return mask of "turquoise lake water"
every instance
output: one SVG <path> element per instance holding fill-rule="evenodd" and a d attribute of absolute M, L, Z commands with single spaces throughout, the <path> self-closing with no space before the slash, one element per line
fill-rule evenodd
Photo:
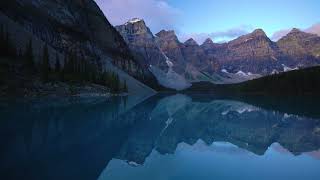
<path fill-rule="evenodd" d="M 310 180 L 320 180 L 320 112 L 319 99 L 312 97 L 297 98 L 289 97 L 220 97 L 204 94 L 187 95 L 183 94 L 160 94 L 147 98 L 118 97 L 110 98 L 54 98 L 23 100 L 0 100 L 0 143 L 0 179 L 57 179 L 142 180 L 202 180 L 216 179 L 221 180 L 267 180 L 271 179 Z"/>

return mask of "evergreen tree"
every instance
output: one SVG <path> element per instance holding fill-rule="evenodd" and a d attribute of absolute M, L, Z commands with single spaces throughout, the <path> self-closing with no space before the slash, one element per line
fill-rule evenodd
<path fill-rule="evenodd" d="M 128 89 L 126 80 L 124 80 L 122 90 L 124 92 L 128 92 Z"/>
<path fill-rule="evenodd" d="M 120 83 L 119 76 L 117 74 L 113 73 L 112 75 L 110 87 L 114 93 L 119 93 L 120 91 Z"/>
<path fill-rule="evenodd" d="M 2 24 L 0 27 L 0 52 L 2 56 L 5 55 L 5 51 L 6 47 L 5 48 L 6 44 L 5 46 L 6 43 L 5 36 L 4 28 Z"/>
<path fill-rule="evenodd" d="M 24 57 L 25 55 L 24 59 L 25 57 L 25 63 L 29 71 L 30 70 L 32 73 L 35 69 L 34 57 L 33 52 L 32 41 L 31 38 L 27 44 L 25 53 Z"/>
<path fill-rule="evenodd" d="M 10 37 L 10 33 L 7 31 L 5 29 L 2 25 L 0 28 L 0 55 L 7 57 L 16 57 L 17 52 L 13 42 L 12 41 Z"/>
<path fill-rule="evenodd" d="M 60 73 L 61 69 L 60 60 L 58 54 L 56 54 L 56 58 L 55 67 L 55 71 L 56 73 Z"/>
<path fill-rule="evenodd" d="M 43 82 L 48 82 L 49 80 L 50 65 L 49 62 L 49 54 L 47 45 L 46 44 L 43 50 L 43 54 L 41 68 L 41 77 Z"/>

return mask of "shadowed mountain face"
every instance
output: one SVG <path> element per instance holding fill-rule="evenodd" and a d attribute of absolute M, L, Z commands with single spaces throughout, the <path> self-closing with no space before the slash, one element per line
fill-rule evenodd
<path fill-rule="evenodd" d="M 167 96 L 161 94 L 150 98 L 133 107 L 134 103 L 130 99 L 122 98 L 105 99 L 97 98 L 81 98 L 61 99 L 54 101 L 49 99 L 8 103 L 3 101 L 0 105 L 1 122 L 0 126 L 2 135 L 0 139 L 2 144 L 0 154 L 2 160 L 0 164 L 1 179 L 15 179 L 19 178 L 36 179 L 97 179 L 108 165 L 112 159 L 118 159 L 126 161 L 132 166 L 143 165 L 153 152 L 158 152 L 161 157 L 166 158 L 165 153 L 175 156 L 178 148 L 185 144 L 196 148 L 199 144 L 199 140 L 204 142 L 203 146 L 209 148 L 215 142 L 226 142 L 236 145 L 235 149 L 252 152 L 258 156 L 264 156 L 269 147 L 277 143 L 296 157 L 308 152 L 317 151 L 320 147 L 320 128 L 319 113 L 310 110 L 310 106 L 316 106 L 314 99 L 307 103 L 298 99 L 295 103 L 283 100 L 281 106 L 274 106 L 262 99 L 253 99 L 240 98 L 243 102 L 235 98 L 209 97 L 205 95 L 195 95 L 189 96 L 180 94 Z M 255 105 L 249 104 L 245 101 L 254 103 Z M 180 154 L 184 150 L 179 149 Z M 300 104 L 300 108 L 296 108 Z"/>
<path fill-rule="evenodd" d="M 120 60 L 121 54 L 129 56 L 127 47 L 125 43 L 117 32 L 106 19 L 103 14 L 94 1 L 88 0 L 64 1 L 59 0 L 57 1 L 48 0 L 44 1 L 26 0 L 20 1 L 5 1 L 1 2 L 1 11 L 30 31 L 36 36 L 49 44 L 60 52 L 75 51 L 83 54 L 94 59 L 101 53 L 105 53 L 119 57 L 119 62 Z M 125 60 L 122 57 L 121 60 Z"/>
<path fill-rule="evenodd" d="M 56 54 L 60 54 L 63 58 L 71 53 L 73 53 L 96 66 L 99 71 L 113 71 L 118 74 L 123 74 L 123 72 L 120 73 L 118 69 L 122 70 L 131 76 L 149 85 L 153 85 L 157 83 L 155 78 L 148 69 L 142 66 L 138 62 L 132 55 L 126 43 L 117 31 L 108 21 L 97 5 L 93 0 L 47 0 L 43 1 L 31 0 L 16 0 L 10 1 L 6 0 L 1 2 L 1 24 L 6 29 L 12 29 L 9 23 L 2 22 L 2 19 L 8 18 L 19 26 L 18 30 L 29 32 L 24 34 L 24 38 L 16 39 L 18 33 L 10 30 L 10 35 L 16 46 L 24 51 L 26 45 L 26 41 L 32 40 L 35 48 L 39 40 L 53 49 L 49 53 L 50 57 L 56 57 Z M 38 54 L 42 54 L 42 48 L 32 50 L 37 55 L 34 59 L 38 60 Z M 135 80 L 126 77 L 128 75 L 120 75 L 124 79 L 131 82 Z M 55 58 L 50 58 L 52 67 L 55 61 Z"/>

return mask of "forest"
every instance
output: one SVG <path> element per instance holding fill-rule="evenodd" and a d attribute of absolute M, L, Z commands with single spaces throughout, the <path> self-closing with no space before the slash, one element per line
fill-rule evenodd
<path fill-rule="evenodd" d="M 0 85 L 7 83 L 8 75 L 16 72 L 11 71 L 18 71 L 25 77 L 29 79 L 38 78 L 44 83 L 61 81 L 59 82 L 74 83 L 91 83 L 101 85 L 110 88 L 111 92 L 114 93 L 128 92 L 128 89 L 126 81 L 121 81 L 117 74 L 103 70 L 99 70 L 95 64 L 71 51 L 64 54 L 64 60 L 60 59 L 58 54 L 55 55 L 55 62 L 50 62 L 50 56 L 47 44 L 43 47 L 40 59 L 40 61 L 36 61 L 36 58 L 34 54 L 33 43 L 31 39 L 29 41 L 23 51 L 15 46 L 11 39 L 10 34 L 2 25 L 0 29 Z"/>

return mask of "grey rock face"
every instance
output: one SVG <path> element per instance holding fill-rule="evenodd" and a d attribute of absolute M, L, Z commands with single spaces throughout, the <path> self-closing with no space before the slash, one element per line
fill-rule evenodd
<path fill-rule="evenodd" d="M 303 32 L 298 29 L 294 28 L 291 32 L 282 38 L 277 42 L 277 44 L 283 53 L 295 63 L 298 64 L 303 64 L 309 66 L 314 64 L 319 63 L 320 51 L 320 37 L 314 34 L 311 34 Z"/>
<path fill-rule="evenodd" d="M 174 31 L 167 31 L 163 30 L 156 34 L 156 39 L 157 43 L 161 50 L 165 53 L 167 57 L 171 59 L 174 64 L 174 67 L 173 67 L 175 71 L 181 74 L 185 73 L 186 63 L 185 59 L 183 55 L 182 48 L 183 46 L 179 41 Z"/>
<path fill-rule="evenodd" d="M 185 61 L 200 70 L 208 70 L 211 68 L 207 66 L 209 66 L 212 64 L 212 60 L 214 59 L 211 59 L 206 55 L 204 50 L 199 46 L 195 40 L 191 39 L 188 39 L 183 45 L 182 50 L 184 57 Z"/>
<path fill-rule="evenodd" d="M 220 69 L 226 69 L 230 72 L 235 73 L 239 71 L 248 72 L 265 75 L 272 73 L 274 71 L 283 71 L 283 65 L 288 66 L 292 68 L 313 66 L 319 64 L 320 37 L 310 34 L 302 32 L 296 29 L 280 40 L 276 43 L 270 40 L 266 35 L 263 30 L 257 29 L 251 33 L 240 37 L 227 43 L 218 45 L 213 43 L 208 40 L 200 46 L 205 50 L 207 57 L 214 57 Z"/>
<path fill-rule="evenodd" d="M 147 68 L 151 65 L 157 66 L 161 69 L 167 71 L 168 67 L 164 53 L 160 50 L 152 33 L 143 20 L 141 20 L 136 18 L 131 20 L 124 24 L 125 25 L 116 26 L 116 28 L 121 35 L 129 46 L 131 50 L 134 54 L 141 64 Z"/>

